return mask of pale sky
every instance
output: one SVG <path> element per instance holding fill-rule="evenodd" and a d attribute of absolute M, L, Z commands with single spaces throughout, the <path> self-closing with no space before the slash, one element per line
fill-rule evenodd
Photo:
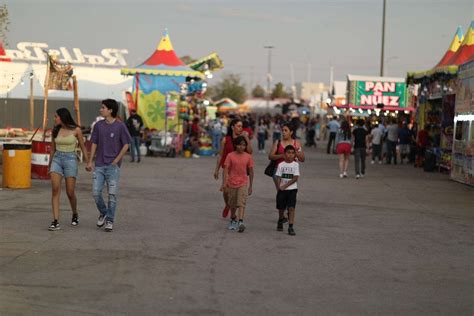
<path fill-rule="evenodd" d="M 214 51 L 224 60 L 225 72 L 241 74 L 244 84 L 252 87 L 258 83 L 265 87 L 267 67 L 267 52 L 262 46 L 273 45 L 272 72 L 275 84 L 278 80 L 290 85 L 290 64 L 294 64 L 295 82 L 306 81 L 309 75 L 311 80 L 329 82 L 330 65 L 334 66 L 335 80 L 345 80 L 347 73 L 361 75 L 378 75 L 380 63 L 382 14 L 383 0 L 306 0 L 280 1 L 261 0 L 211 1 L 207 0 L 179 1 L 47 0 L 0 0 L 0 4 L 6 3 L 10 14 L 9 48 L 15 49 L 18 42 L 45 42 L 52 48 L 66 47 L 70 49 L 77 47 L 87 54 L 99 54 L 102 48 L 125 48 L 129 50 L 126 60 L 130 66 L 135 66 L 149 57 L 156 48 L 164 29 L 168 28 L 172 43 L 178 56 L 189 55 L 195 58 L 202 57 Z M 385 56 L 386 61 L 385 76 L 405 77 L 407 71 L 430 69 L 439 61 L 449 45 L 458 25 L 466 31 L 474 15 L 474 0 L 387 0 Z"/>

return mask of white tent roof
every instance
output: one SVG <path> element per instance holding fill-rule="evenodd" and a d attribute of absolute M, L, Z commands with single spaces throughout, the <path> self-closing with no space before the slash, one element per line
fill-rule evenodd
<path fill-rule="evenodd" d="M 113 98 L 122 101 L 124 92 L 131 90 L 132 82 L 132 77 L 123 77 L 120 73 L 120 69 L 112 68 L 74 67 L 74 73 L 78 82 L 78 94 L 80 100 L 100 100 L 108 98 Z M 29 77 L 31 72 L 33 72 L 33 93 L 35 98 L 42 98 L 44 94 L 44 81 L 46 73 L 46 64 L 33 64 L 10 62 L 0 62 L 0 98 L 25 99 L 29 99 L 30 93 L 30 86 Z M 48 97 L 52 99 L 73 99 L 73 91 L 63 91 L 49 90 Z"/>

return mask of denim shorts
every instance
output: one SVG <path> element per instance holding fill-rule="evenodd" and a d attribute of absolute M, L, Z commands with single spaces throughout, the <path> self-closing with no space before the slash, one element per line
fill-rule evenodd
<path fill-rule="evenodd" d="M 75 152 L 64 152 L 56 151 L 54 154 L 49 173 L 56 173 L 66 178 L 71 177 L 77 178 L 78 170 L 77 156 Z"/>

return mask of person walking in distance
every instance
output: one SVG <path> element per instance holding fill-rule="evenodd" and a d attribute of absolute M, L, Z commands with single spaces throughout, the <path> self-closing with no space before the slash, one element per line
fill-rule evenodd
<path fill-rule="evenodd" d="M 329 130 L 329 138 L 327 146 L 327 154 L 331 154 L 330 153 L 332 149 L 332 152 L 335 152 L 335 143 L 336 135 L 340 127 L 340 125 L 338 121 L 333 117 L 327 125 L 327 127 Z"/>
<path fill-rule="evenodd" d="M 379 165 L 380 164 L 382 164 L 382 144 L 383 132 L 379 125 L 377 125 L 371 130 L 370 135 L 370 136 L 372 147 L 372 157 L 371 164 L 375 164 L 375 160 L 377 157 Z"/>
<path fill-rule="evenodd" d="M 365 176 L 365 170 L 366 156 L 368 137 L 368 132 L 364 126 L 365 122 L 360 118 L 357 122 L 357 127 L 352 131 L 353 136 L 355 164 L 356 179 L 358 179 Z"/>
<path fill-rule="evenodd" d="M 88 155 L 84 143 L 84 138 L 80 128 L 73 119 L 69 111 L 65 108 L 61 108 L 56 111 L 54 117 L 55 125 L 52 132 L 52 137 L 51 150 L 49 162 L 49 172 L 51 177 L 52 191 L 52 204 L 53 220 L 48 229 L 54 231 L 60 229 L 59 218 L 59 204 L 62 178 L 65 178 L 67 196 L 72 210 L 72 216 L 71 225 L 76 227 L 79 223 L 77 207 L 77 199 L 75 193 L 75 187 L 78 170 L 78 165 L 76 153 L 77 144 L 79 144 L 84 160 L 88 162 Z"/>
<path fill-rule="evenodd" d="M 288 208 L 288 219 L 289 223 L 288 234 L 294 236 L 295 234 L 294 227 L 296 207 L 297 193 L 298 189 L 297 184 L 300 174 L 298 162 L 295 161 L 296 153 L 295 146 L 289 145 L 284 148 L 284 161 L 279 164 L 277 168 L 276 174 L 278 189 L 276 197 L 276 206 L 279 212 L 279 217 L 277 225 L 277 231 L 283 231 L 284 215 L 284 211 Z"/>
<path fill-rule="evenodd" d="M 397 163 L 397 153 L 396 148 L 398 141 L 398 129 L 399 131 L 398 125 L 397 125 L 395 120 L 392 120 L 387 128 L 387 164 L 391 164 L 392 158 L 393 157 L 394 164 L 396 165 Z"/>
<path fill-rule="evenodd" d="M 87 167 L 88 172 L 94 169 L 93 176 L 93 196 L 99 212 L 99 217 L 97 223 L 98 228 L 105 226 L 105 231 L 110 232 L 113 230 L 117 201 L 120 173 L 120 168 L 123 157 L 127 151 L 131 141 L 131 137 L 124 123 L 116 119 L 118 110 L 118 103 L 112 99 L 107 99 L 102 101 L 102 105 L 100 109 L 100 113 L 104 120 L 98 122 L 95 126 L 91 139 L 92 144 L 91 153 Z M 108 193 L 108 202 L 106 206 L 103 198 L 102 193 L 105 184 L 107 185 Z M 95 170 L 93 166 L 94 155 L 95 157 Z"/>
<path fill-rule="evenodd" d="M 349 124 L 347 120 L 343 120 L 339 129 L 336 136 L 336 152 L 339 156 L 339 160 L 340 178 L 345 178 L 348 176 L 347 173 L 349 162 L 351 151 L 351 133 Z"/>
<path fill-rule="evenodd" d="M 239 136 L 233 140 L 235 149 L 236 150 L 228 154 L 224 163 L 224 188 L 228 193 L 228 202 L 231 212 L 231 218 L 228 229 L 233 230 L 238 229 L 239 232 L 244 232 L 245 228 L 244 220 L 247 197 L 252 194 L 252 189 L 254 173 L 253 170 L 254 163 L 251 155 L 245 151 L 248 144 L 246 138 L 243 136 Z M 238 217 L 237 214 L 237 208 L 238 210 Z"/>
<path fill-rule="evenodd" d="M 136 152 L 137 162 L 138 163 L 141 161 L 140 156 L 140 139 L 141 141 L 140 133 L 143 126 L 143 121 L 141 117 L 137 113 L 135 109 L 132 109 L 130 117 L 127 119 L 126 123 L 129 132 L 132 139 L 130 151 L 131 155 L 131 162 L 135 162 L 135 154 Z"/>
<path fill-rule="evenodd" d="M 265 153 L 265 144 L 266 136 L 268 132 L 267 127 L 262 117 L 261 119 L 260 117 L 257 129 L 258 149 L 259 153 Z"/>
<path fill-rule="evenodd" d="M 236 137 L 242 136 L 246 139 L 247 143 L 246 150 L 247 153 L 252 154 L 253 152 L 251 144 L 247 133 L 243 131 L 243 127 L 242 120 L 238 118 L 234 118 L 230 123 L 228 129 L 227 135 L 222 140 L 219 154 L 217 158 L 216 165 L 214 172 L 214 176 L 215 180 L 219 180 L 219 171 L 222 167 L 224 173 L 224 164 L 228 154 L 234 151 L 234 146 L 233 142 Z M 224 181 L 219 190 L 223 192 L 224 203 L 225 201 L 225 206 L 222 212 L 222 216 L 225 218 L 228 216 L 230 209 L 228 201 L 229 196 L 227 191 L 224 186 Z"/>

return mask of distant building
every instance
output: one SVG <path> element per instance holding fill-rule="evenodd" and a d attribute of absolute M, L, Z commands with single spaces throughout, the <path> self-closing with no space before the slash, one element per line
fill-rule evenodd
<path fill-rule="evenodd" d="M 326 84 L 322 82 L 299 82 L 301 83 L 296 83 L 296 94 L 298 99 L 300 99 L 308 101 L 315 98 L 316 96 L 320 96 L 325 92 L 329 91 L 329 86 Z"/>

